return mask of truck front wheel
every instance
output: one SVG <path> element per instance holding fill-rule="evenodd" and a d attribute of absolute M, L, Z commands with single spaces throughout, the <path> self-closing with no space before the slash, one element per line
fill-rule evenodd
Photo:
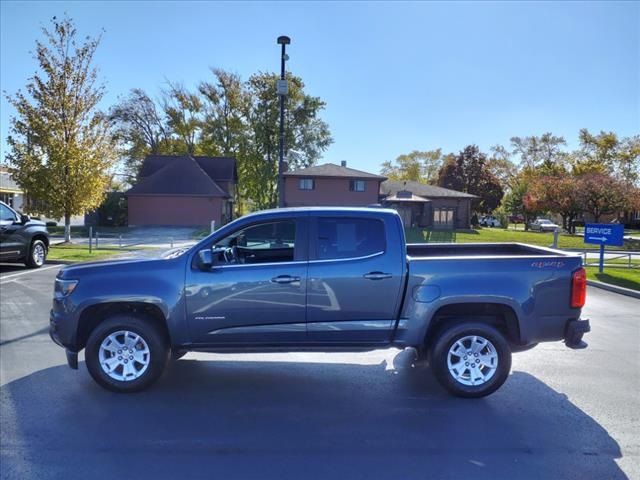
<path fill-rule="evenodd" d="M 167 340 L 159 329 L 153 326 L 153 320 L 126 315 L 118 315 L 101 322 L 90 335 L 86 345 L 85 358 L 88 371 L 95 381 L 106 389 L 117 392 L 133 392 L 142 390 L 148 387 L 160 377 L 166 367 L 169 357 L 169 348 Z"/>
<path fill-rule="evenodd" d="M 486 396 L 494 392 L 507 380 L 511 367 L 511 352 L 508 342 L 502 334 L 489 324 L 475 323 L 458 323 L 441 332 L 431 349 L 431 364 L 434 374 L 441 385 L 456 396 L 471 398 L 476 398 Z"/>

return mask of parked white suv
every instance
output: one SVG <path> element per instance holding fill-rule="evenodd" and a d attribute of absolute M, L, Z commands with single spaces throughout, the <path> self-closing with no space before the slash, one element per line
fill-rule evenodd
<path fill-rule="evenodd" d="M 502 226 L 500 221 L 497 217 L 490 215 L 486 215 L 488 216 L 483 216 L 479 221 L 480 226 L 491 227 L 495 227 L 497 228 Z"/>

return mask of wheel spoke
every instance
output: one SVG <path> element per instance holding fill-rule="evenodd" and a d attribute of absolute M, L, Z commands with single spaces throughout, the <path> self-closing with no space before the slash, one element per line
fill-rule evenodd
<path fill-rule="evenodd" d="M 125 346 L 130 349 L 134 348 L 140 337 L 136 334 L 131 332 L 127 332 L 125 336 Z"/>
<path fill-rule="evenodd" d="M 457 381 L 464 385 L 473 386 L 478 386 L 482 385 L 491 379 L 497 371 L 498 361 L 498 357 L 494 345 L 487 339 L 479 335 L 469 335 L 460 338 L 452 344 L 448 352 L 447 363 L 450 374 Z M 469 345 L 468 349 L 465 345 Z"/>
<path fill-rule="evenodd" d="M 494 355 L 488 354 L 484 354 L 486 355 L 481 355 L 478 357 L 480 360 L 480 364 L 486 366 L 486 367 L 495 368 L 495 362 L 496 358 Z"/>
<path fill-rule="evenodd" d="M 115 333 L 113 334 L 111 334 L 108 338 L 116 347 L 120 349 L 124 347 L 125 345 L 125 343 L 124 342 L 120 342 L 117 338 L 118 335 Z"/>
<path fill-rule="evenodd" d="M 474 336 L 473 341 L 471 347 L 471 352 L 474 353 L 478 353 L 482 351 L 486 346 L 488 342 L 487 340 L 483 338 L 479 338 Z"/>
<path fill-rule="evenodd" d="M 104 338 L 100 346 L 99 355 L 101 367 L 106 374 L 115 380 L 127 382 L 134 380 L 143 375 L 149 366 L 151 353 L 148 345 L 144 338 L 135 332 L 123 330 L 114 332 Z"/>
<path fill-rule="evenodd" d="M 147 349 L 143 350 L 135 350 L 133 356 L 135 361 L 142 364 L 147 364 L 147 354 L 149 353 Z"/>
<path fill-rule="evenodd" d="M 109 371 L 110 372 L 114 372 L 113 371 L 120 363 L 120 362 L 117 357 L 114 356 L 103 361 L 102 363 L 108 367 Z"/>

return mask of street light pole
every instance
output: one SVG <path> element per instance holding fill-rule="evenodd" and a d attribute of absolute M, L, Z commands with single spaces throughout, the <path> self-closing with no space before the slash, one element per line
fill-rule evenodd
<path fill-rule="evenodd" d="M 279 139 L 279 153 L 278 176 L 278 206 L 281 208 L 285 206 L 284 177 L 283 178 L 284 168 L 284 148 L 285 132 L 284 125 L 285 101 L 288 91 L 288 87 L 285 75 L 285 63 L 288 58 L 286 55 L 286 47 L 291 41 L 289 37 L 285 36 L 279 36 L 276 42 L 281 45 L 281 70 L 280 79 L 277 84 L 277 92 L 280 98 L 280 116 Z"/>

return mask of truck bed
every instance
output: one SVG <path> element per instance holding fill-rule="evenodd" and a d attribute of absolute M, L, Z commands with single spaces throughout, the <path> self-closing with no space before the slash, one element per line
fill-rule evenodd
<path fill-rule="evenodd" d="M 415 258 L 448 257 L 529 257 L 552 256 L 563 256 L 568 255 L 563 252 L 547 248 L 534 246 L 518 243 L 488 243 L 450 244 L 419 244 L 407 244 L 407 256 Z"/>

